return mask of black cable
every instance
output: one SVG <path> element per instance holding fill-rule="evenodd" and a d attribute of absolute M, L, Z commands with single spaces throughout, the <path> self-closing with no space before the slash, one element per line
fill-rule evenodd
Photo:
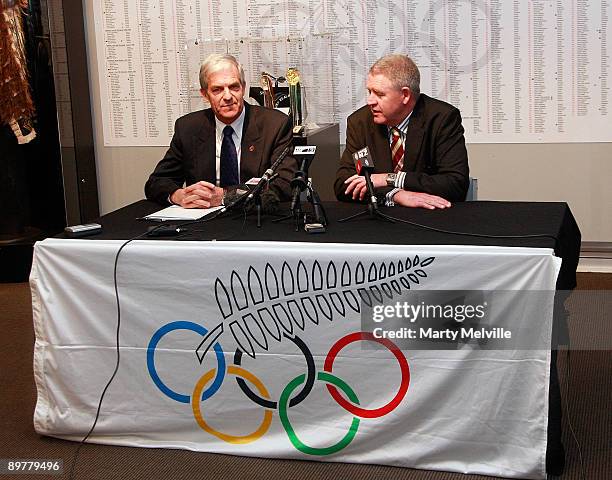
<path fill-rule="evenodd" d="M 421 224 L 392 216 L 388 216 L 398 222 L 441 233 L 453 235 L 468 236 L 480 238 L 509 239 L 518 239 L 541 238 L 549 238 L 555 240 L 555 248 L 557 245 L 559 240 L 556 236 L 548 234 L 538 234 L 516 235 L 503 235 L 483 234 L 468 232 L 461 232 L 442 229 Z"/>
<path fill-rule="evenodd" d="M 121 313 L 119 295 L 118 291 L 117 276 L 118 259 L 121 252 L 128 244 L 135 240 L 145 237 L 148 232 L 145 232 L 127 240 L 122 244 L 115 255 L 113 273 L 113 277 L 115 296 L 117 308 L 116 346 L 116 362 L 114 370 L 111 376 L 105 386 L 101 394 L 98 404 L 94 421 L 90 429 L 85 436 L 80 442 L 75 452 L 70 470 L 69 480 L 73 480 L 74 476 L 74 471 L 79 454 L 82 447 L 93 432 L 97 424 L 101 410 L 102 403 L 106 393 L 118 371 L 120 363 L 120 337 Z M 162 227 L 162 225 L 156 228 Z"/>
<path fill-rule="evenodd" d="M 238 233 L 222 239 L 213 239 L 217 241 L 225 241 L 234 238 L 243 231 L 246 224 L 246 217 L 251 211 L 250 209 L 253 204 L 249 197 L 252 192 L 248 191 L 236 197 L 227 205 L 213 213 L 204 217 L 177 225 L 177 228 L 182 228 L 187 226 L 203 224 L 213 220 L 231 211 L 235 211 L 236 207 L 241 207 L 244 216 L 242 226 Z M 189 240 L 192 233 L 202 233 L 206 230 L 200 229 L 193 229 L 182 233 L 175 239 L 180 240 Z M 270 183 L 279 174 L 273 174 L 275 175 L 269 179 Z"/>
<path fill-rule="evenodd" d="M 120 247 L 115 255 L 113 271 L 113 280 L 117 310 L 116 345 L 116 360 L 115 367 L 101 394 L 98 404 L 94 421 L 90 429 L 80 442 L 75 452 L 70 470 L 69 480 L 73 480 L 74 476 L 74 469 L 81 449 L 93 432 L 97 424 L 101 410 L 102 403 L 108 389 L 112 383 L 118 371 L 120 364 L 120 338 L 121 312 L 117 278 L 118 259 L 123 249 L 131 242 L 145 237 L 153 231 L 166 227 L 163 223 L 153 229 L 133 237 L 124 242 Z M 204 218 L 183 223 L 177 228 L 198 223 L 204 223 L 218 217 L 219 213 L 216 212 Z"/>
<path fill-rule="evenodd" d="M 227 241 L 232 239 L 243 233 L 246 224 L 247 216 L 249 212 L 245 207 L 242 212 L 243 214 L 243 221 L 240 230 L 236 233 L 232 234 L 228 237 L 211 239 L 211 241 Z M 191 240 L 191 236 L 195 233 L 202 233 L 206 231 L 203 229 L 192 229 L 180 235 L 175 239 L 180 240 Z M 212 218 L 216 218 L 220 215 L 216 215 L 216 216 Z M 193 238 L 196 240 L 201 240 L 197 238 Z M 205 223 L 204 221 L 200 223 Z M 183 225 L 179 226 L 182 227 Z"/>
<path fill-rule="evenodd" d="M 213 220 L 219 217 L 223 213 L 220 209 L 208 215 L 206 215 L 198 219 L 194 220 L 187 221 L 178 225 L 177 224 L 177 228 L 180 228 L 188 226 L 202 224 Z"/>
<path fill-rule="evenodd" d="M 247 218 L 248 214 L 247 209 L 243 209 L 243 221 L 240 230 L 232 235 L 228 237 L 223 238 L 219 239 L 214 239 L 212 240 L 219 241 L 228 241 L 233 239 L 243 234 L 247 222 Z"/>
<path fill-rule="evenodd" d="M 121 309 L 118 289 L 117 274 L 118 262 L 120 254 L 125 247 L 130 243 L 135 240 L 146 237 L 152 231 L 148 231 L 129 239 L 122 244 L 115 255 L 113 271 L 113 280 L 117 310 L 116 345 L 116 361 L 114 369 L 101 394 L 98 403 L 94 420 L 92 426 L 76 448 L 70 469 L 69 480 L 73 480 L 75 469 L 79 454 L 81 449 L 93 432 L 97 424 L 105 395 L 117 374 L 119 369 L 121 357 L 120 354 L 120 338 L 121 316 Z M 178 227 L 182 227 L 186 225 L 201 224 L 219 217 L 219 213 L 216 212 L 204 218 L 184 223 Z M 230 239 L 243 232 L 246 223 L 247 213 L 245 208 L 243 222 L 240 231 L 227 239 Z M 154 228 L 153 231 L 167 226 L 162 224 Z"/>

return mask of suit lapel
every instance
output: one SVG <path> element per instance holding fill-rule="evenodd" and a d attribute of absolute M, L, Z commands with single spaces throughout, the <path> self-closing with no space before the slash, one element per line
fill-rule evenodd
<path fill-rule="evenodd" d="M 257 172 L 262 171 L 261 168 L 263 147 L 262 140 L 262 128 L 256 109 L 252 108 L 245 102 L 245 116 L 243 128 L 241 147 L 240 172 L 240 182 L 247 182 L 252 176 L 257 176 Z"/>
<path fill-rule="evenodd" d="M 214 114 L 210 108 L 203 111 L 203 116 L 200 129 L 194 137 L 195 155 L 194 161 L 195 179 L 210 179 L 213 184 L 216 179 L 216 161 L 215 157 L 216 151 L 216 130 Z"/>
<path fill-rule="evenodd" d="M 405 141 L 404 154 L 404 164 L 403 171 L 408 171 L 413 172 L 415 171 L 425 133 L 423 110 L 424 97 L 422 94 L 414 108 L 409 122 Z"/>
<path fill-rule="evenodd" d="M 403 171 L 415 171 L 425 133 L 423 109 L 424 99 L 424 95 L 422 94 L 416 104 L 410 119 L 405 141 L 404 156 L 404 164 Z M 370 134 L 366 144 L 374 157 L 377 172 L 393 172 L 393 167 L 390 145 L 387 126 L 375 124 L 372 119 L 369 123 Z"/>

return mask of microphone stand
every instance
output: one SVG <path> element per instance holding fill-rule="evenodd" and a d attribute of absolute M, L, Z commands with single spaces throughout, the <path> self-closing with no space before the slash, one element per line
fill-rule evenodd
<path fill-rule="evenodd" d="M 371 179 L 370 173 L 369 169 L 363 169 L 366 182 L 366 185 L 369 196 L 369 201 L 367 210 L 362 211 L 344 218 L 338 220 L 338 222 L 346 222 L 366 214 L 369 214 L 371 218 L 375 218 L 392 223 L 397 222 L 394 218 L 381 212 L 378 207 L 378 202 Z"/>
<path fill-rule="evenodd" d="M 324 231 L 328 223 L 327 215 L 321 203 L 320 198 L 314 187 L 310 184 L 304 183 L 304 189 L 307 193 L 307 201 L 311 204 L 315 222 L 322 225 L 323 229 L 319 228 L 319 232 Z M 293 218 L 295 221 L 295 232 L 299 231 L 300 225 L 307 223 L 307 213 L 302 210 L 301 195 L 302 191 L 298 187 L 294 187 L 294 194 L 291 206 L 291 213 L 281 218 L 273 220 L 274 223 L 279 222 Z"/>
<path fill-rule="evenodd" d="M 296 171 L 294 177 L 291 181 L 290 185 L 292 188 L 292 199 L 289 214 L 281 218 L 273 220 L 273 222 L 280 222 L 288 219 L 293 218 L 295 222 L 295 232 L 299 231 L 300 221 L 303 215 L 303 212 L 301 202 L 301 193 L 309 188 L 306 180 L 307 176 L 306 166 L 307 162 L 306 158 L 302 160 L 299 170 Z"/>
<path fill-rule="evenodd" d="M 257 217 L 257 227 L 261 229 L 261 195 L 257 194 L 254 198 L 255 205 Z"/>
<path fill-rule="evenodd" d="M 295 232 L 299 231 L 300 223 L 302 218 L 304 214 L 302 209 L 301 200 L 301 190 L 299 190 L 295 201 L 292 201 L 291 213 L 284 217 L 285 219 L 293 217 L 295 224 Z M 282 218 L 277 220 L 279 221 L 283 219 Z"/>
<path fill-rule="evenodd" d="M 315 218 L 316 222 L 321 224 L 325 229 L 328 225 L 328 221 L 326 213 L 321 203 L 320 198 L 314 187 L 308 184 L 308 198 L 312 205 Z"/>

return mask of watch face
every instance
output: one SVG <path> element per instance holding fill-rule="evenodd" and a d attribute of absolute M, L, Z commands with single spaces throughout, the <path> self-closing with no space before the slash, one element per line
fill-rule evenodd
<path fill-rule="evenodd" d="M 387 174 L 387 179 L 386 179 L 388 187 L 389 186 L 394 186 L 396 178 L 396 174 L 394 173 L 391 173 Z"/>

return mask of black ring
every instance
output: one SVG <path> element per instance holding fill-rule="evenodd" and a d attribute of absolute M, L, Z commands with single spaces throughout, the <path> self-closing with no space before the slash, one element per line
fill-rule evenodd
<path fill-rule="evenodd" d="M 312 389 L 314 384 L 316 375 L 314 359 L 311 352 L 303 341 L 298 336 L 290 337 L 284 333 L 284 337 L 292 341 L 301 350 L 305 357 L 307 366 L 307 377 L 304 385 L 300 392 L 289 401 L 289 407 L 295 406 L 302 402 L 308 396 Z M 247 397 L 262 407 L 270 409 L 277 409 L 277 402 L 266 399 L 253 392 L 243 378 L 235 377 L 240 388 Z M 243 352 L 240 348 L 237 348 L 234 357 L 234 364 L 240 367 L 242 358 Z"/>

